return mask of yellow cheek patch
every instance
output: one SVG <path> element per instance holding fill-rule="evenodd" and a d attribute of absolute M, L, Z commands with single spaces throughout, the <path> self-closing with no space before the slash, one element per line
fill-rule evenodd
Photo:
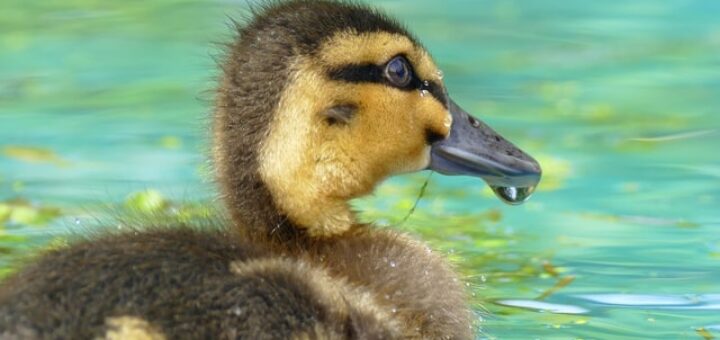
<path fill-rule="evenodd" d="M 343 135 L 340 141 L 343 148 L 365 156 L 364 159 L 371 160 L 370 164 L 359 164 L 360 169 L 371 174 L 375 180 L 384 178 L 393 174 L 420 170 L 426 167 L 429 161 L 429 149 L 426 138 L 426 130 L 430 128 L 435 131 L 433 117 L 443 118 L 447 113 L 438 102 L 429 96 L 421 97 L 417 91 L 404 91 L 377 84 L 366 83 L 348 85 L 363 104 L 351 131 Z"/>

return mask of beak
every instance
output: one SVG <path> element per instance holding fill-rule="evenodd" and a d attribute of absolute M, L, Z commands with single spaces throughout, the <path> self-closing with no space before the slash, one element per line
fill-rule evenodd
<path fill-rule="evenodd" d="M 449 98 L 448 106 L 452 119 L 452 125 L 448 138 L 431 144 L 431 162 L 428 168 L 446 175 L 467 175 L 481 177 L 504 202 L 511 204 L 521 204 L 531 195 L 541 178 L 541 169 L 538 162 L 494 131 L 489 126 L 472 116 L 457 105 L 453 100 Z"/>

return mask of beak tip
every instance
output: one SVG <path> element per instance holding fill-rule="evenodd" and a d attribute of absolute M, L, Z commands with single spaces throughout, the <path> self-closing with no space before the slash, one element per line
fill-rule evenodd
<path fill-rule="evenodd" d="M 515 205 L 524 202 L 534 191 L 540 180 L 542 171 L 539 163 L 534 159 L 498 134 L 488 126 L 473 117 L 457 105 L 454 101 L 450 100 L 448 107 L 453 118 L 450 136 L 446 139 L 433 143 L 431 147 L 431 160 L 428 168 L 449 175 L 467 175 L 481 177 L 493 190 L 498 197 L 504 202 Z"/>

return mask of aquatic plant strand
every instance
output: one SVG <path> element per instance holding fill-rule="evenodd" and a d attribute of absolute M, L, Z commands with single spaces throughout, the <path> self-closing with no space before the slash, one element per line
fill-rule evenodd
<path fill-rule="evenodd" d="M 406 215 L 404 217 L 398 224 L 398 226 L 402 226 L 409 218 L 415 211 L 421 199 L 424 195 L 430 179 L 434 171 L 430 171 L 422 186 L 416 199 L 413 205 Z"/>

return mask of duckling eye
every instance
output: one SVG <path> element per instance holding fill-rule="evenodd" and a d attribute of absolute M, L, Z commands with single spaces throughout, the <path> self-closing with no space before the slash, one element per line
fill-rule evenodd
<path fill-rule="evenodd" d="M 408 86 L 412 78 L 412 72 L 409 65 L 407 60 L 401 56 L 397 56 L 391 60 L 386 64 L 384 74 L 388 81 L 392 84 L 397 87 L 404 87 Z"/>

